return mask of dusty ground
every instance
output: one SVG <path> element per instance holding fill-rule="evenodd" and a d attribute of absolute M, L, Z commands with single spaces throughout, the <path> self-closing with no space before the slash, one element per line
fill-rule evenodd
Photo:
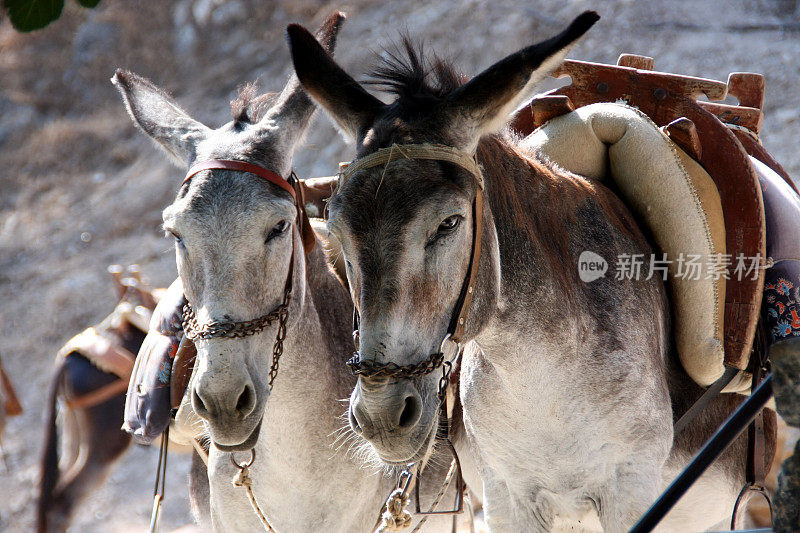
<path fill-rule="evenodd" d="M 260 77 L 266 90 L 279 90 L 290 66 L 283 35 L 286 23 L 297 21 L 315 26 L 332 9 L 344 9 L 350 16 L 339 41 L 338 58 L 351 72 L 362 76 L 378 48 L 396 37 L 399 28 L 426 39 L 427 48 L 453 58 L 468 75 L 524 45 L 558 31 L 572 16 L 589 7 L 598 10 L 604 18 L 572 53 L 573 58 L 613 63 L 622 51 L 655 56 L 657 69 L 725 80 L 730 71 L 757 71 L 767 75 L 766 119 L 762 137 L 765 146 L 794 176 L 800 176 L 798 101 L 800 50 L 798 0 L 689 1 L 662 2 L 525 0 L 409 2 L 354 1 L 345 3 L 300 1 L 188 0 L 158 2 L 104 0 L 98 10 L 85 11 L 68 1 L 64 16 L 49 28 L 32 35 L 17 35 L 6 20 L 0 23 L 0 357 L 20 391 L 26 414 L 11 421 L 3 441 L 12 471 L 0 473 L 0 531 L 31 530 L 42 430 L 42 409 L 54 354 L 63 342 L 110 311 L 115 301 L 104 267 L 111 262 L 139 263 L 152 282 L 163 286 L 176 275 L 171 248 L 159 228 L 161 209 L 170 202 L 182 175 L 131 126 L 108 79 L 118 66 L 138 71 L 174 93 L 187 110 L 212 126 L 227 121 L 227 102 L 239 84 Z M 73 531 L 144 531 L 150 509 L 155 450 L 136 448 L 116 467 L 106 485 L 78 512 Z M 324 117 L 318 119 L 295 165 L 299 176 L 327 175 L 352 154 Z M 190 521 L 185 496 L 187 460 L 174 457 L 169 470 L 165 526 L 173 529 Z"/>

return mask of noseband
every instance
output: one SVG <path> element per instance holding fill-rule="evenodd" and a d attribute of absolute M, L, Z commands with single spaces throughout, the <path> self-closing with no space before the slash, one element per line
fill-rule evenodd
<path fill-rule="evenodd" d="M 215 320 L 200 324 L 190 303 L 186 304 L 183 309 L 183 327 L 186 337 L 194 342 L 214 338 L 241 338 L 259 333 L 275 321 L 279 323 L 273 350 L 273 359 L 269 374 L 269 384 L 270 390 L 278 372 L 280 358 L 282 354 L 288 316 L 288 308 L 291 300 L 294 257 L 294 241 L 282 303 L 273 310 L 266 314 L 251 320 L 241 321 L 219 321 Z M 247 172 L 254 174 L 280 187 L 290 193 L 297 210 L 297 219 L 305 251 L 309 253 L 315 241 L 304 207 L 302 189 L 296 175 L 292 172 L 289 178 L 285 179 L 276 173 L 263 167 L 242 161 L 224 160 L 208 160 L 194 165 L 189 169 L 183 183 L 187 182 L 196 174 L 202 171 L 218 169 Z"/>
<path fill-rule="evenodd" d="M 444 364 L 445 368 L 441 383 L 447 383 L 453 361 L 445 361 L 444 350 L 448 341 L 456 345 L 456 354 L 453 359 L 457 359 L 461 351 L 461 343 L 471 302 L 474 292 L 475 279 L 481 251 L 483 197 L 484 182 L 482 172 L 474 157 L 452 147 L 442 145 L 428 144 L 396 145 L 384 148 L 354 161 L 343 170 L 339 183 L 340 188 L 355 172 L 401 159 L 442 161 L 456 164 L 471 173 L 477 182 L 478 188 L 472 205 L 473 229 L 471 256 L 466 275 L 446 334 L 441 343 L 438 351 L 419 363 L 408 365 L 398 365 L 392 362 L 384 363 L 373 361 L 362 361 L 357 351 L 347 363 L 353 374 L 367 378 L 383 377 L 400 378 L 412 378 L 429 374 Z M 358 351 L 358 316 L 356 311 L 354 317 L 354 341 Z M 440 389 L 440 396 L 444 393 Z"/>

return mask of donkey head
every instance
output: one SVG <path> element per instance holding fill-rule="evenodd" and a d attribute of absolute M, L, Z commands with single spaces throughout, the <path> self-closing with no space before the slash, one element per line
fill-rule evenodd
<path fill-rule="evenodd" d="M 197 324 L 242 322 L 266 315 L 283 306 L 286 288 L 293 289 L 288 311 L 289 323 L 299 314 L 305 285 L 305 263 L 297 209 L 289 191 L 249 171 L 215 168 L 198 172 L 184 182 L 173 204 L 163 211 L 163 228 L 174 238 L 178 270 Z M 234 121 L 212 130 L 189 116 L 151 82 L 126 71 L 117 71 L 112 81 L 116 85 L 134 122 L 177 161 L 190 167 L 211 160 L 231 160 L 253 164 L 288 179 L 294 153 L 315 108 L 293 74 L 283 91 L 271 101 L 245 94 L 233 103 Z M 269 375 L 279 322 L 276 316 L 261 332 L 239 338 L 213 336 L 196 338 L 197 360 L 191 387 L 192 407 L 208 424 L 212 441 L 223 450 L 249 449 L 255 444 L 270 390 Z M 317 36 L 331 51 L 344 16 L 338 12 L 327 19 Z"/>
<path fill-rule="evenodd" d="M 433 144 L 446 146 L 470 161 L 482 136 L 501 130 L 516 108 L 531 97 L 534 85 L 560 64 L 576 40 L 600 17 L 587 11 L 556 37 L 520 50 L 462 85 L 452 69 L 437 59 L 428 63 L 407 44 L 408 59 L 392 53 L 371 82 L 382 85 L 398 96 L 392 104 L 383 104 L 343 71 L 305 29 L 293 24 L 288 31 L 296 73 L 309 94 L 329 113 L 344 133 L 356 141 L 358 161 L 330 203 L 328 226 L 342 244 L 351 295 L 360 315 L 360 360 L 391 368 L 415 364 L 438 352 L 453 319 L 470 263 L 473 232 L 473 206 L 480 178 L 453 161 L 401 158 L 369 167 L 362 158 L 383 149 L 403 153 L 405 145 Z M 419 376 L 360 377 L 350 399 L 350 427 L 371 442 L 385 463 L 396 464 L 418 461 L 428 453 L 439 419 L 438 386 L 440 371 Z M 477 318 L 468 321 L 464 342 L 475 335 L 479 327 Z M 488 209 L 476 213 L 483 218 Z"/>

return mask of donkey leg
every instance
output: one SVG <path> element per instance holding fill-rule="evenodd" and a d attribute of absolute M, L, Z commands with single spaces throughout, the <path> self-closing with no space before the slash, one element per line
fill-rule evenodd
<path fill-rule="evenodd" d="M 208 468 L 195 450 L 192 456 L 192 462 L 189 475 L 189 491 L 191 511 L 196 523 L 207 529 L 211 530 L 210 489 L 208 474 Z"/>
<path fill-rule="evenodd" d="M 503 532 L 529 531 L 534 532 L 546 532 L 550 529 L 543 526 L 539 523 L 526 524 L 524 528 L 520 530 L 521 524 L 517 523 L 514 503 L 506 482 L 497 474 L 484 471 L 482 475 L 483 479 L 484 513 L 488 529 L 494 533 Z"/>
<path fill-rule="evenodd" d="M 629 530 L 647 510 L 659 495 L 660 473 L 660 465 L 653 461 L 626 462 L 617 467 L 614 478 L 609 481 L 600 497 L 597 501 L 599 518 L 603 528 L 604 533 L 622 533 Z"/>

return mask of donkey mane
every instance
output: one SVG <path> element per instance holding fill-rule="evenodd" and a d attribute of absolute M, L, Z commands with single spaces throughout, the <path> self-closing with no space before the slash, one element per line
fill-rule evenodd
<path fill-rule="evenodd" d="M 259 95 L 257 82 L 250 82 L 239 87 L 237 97 L 230 101 L 231 110 L 234 123 L 234 127 L 238 128 L 246 124 L 253 124 L 259 121 L 267 110 L 277 93 L 267 93 Z"/>
<path fill-rule="evenodd" d="M 440 101 L 448 94 L 462 85 L 467 79 L 463 76 L 459 75 L 451 63 L 434 54 L 427 57 L 422 42 L 415 42 L 409 35 L 403 35 L 400 43 L 383 49 L 378 66 L 373 69 L 365 83 L 397 96 L 396 102 L 406 108 L 425 108 Z"/>

